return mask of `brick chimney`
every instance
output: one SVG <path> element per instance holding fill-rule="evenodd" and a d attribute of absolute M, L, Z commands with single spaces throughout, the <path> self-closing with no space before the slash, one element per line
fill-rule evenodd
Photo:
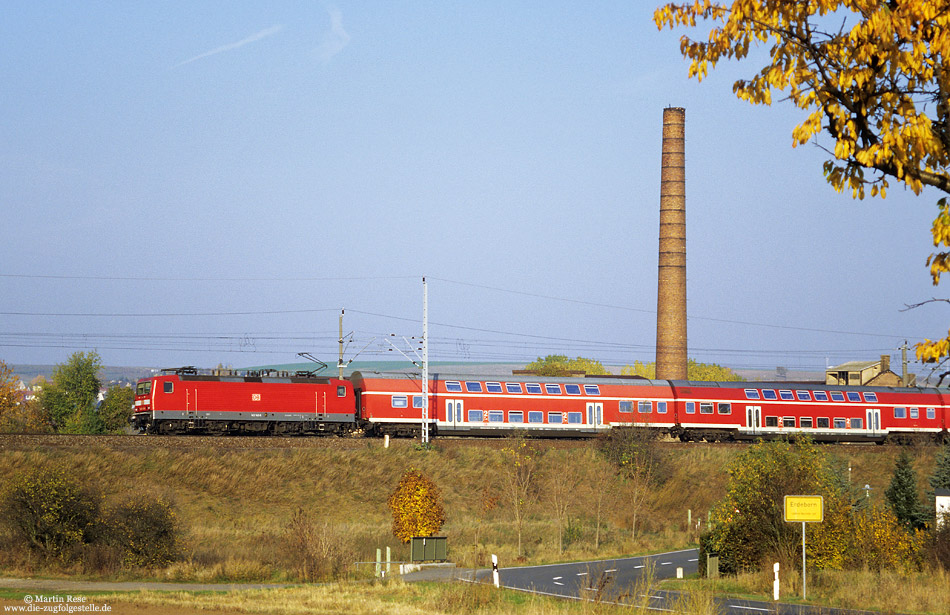
<path fill-rule="evenodd" d="M 685 193 L 685 109 L 677 107 L 664 108 L 661 167 L 659 248 L 656 353 L 656 379 L 687 379 L 686 246 Z"/>

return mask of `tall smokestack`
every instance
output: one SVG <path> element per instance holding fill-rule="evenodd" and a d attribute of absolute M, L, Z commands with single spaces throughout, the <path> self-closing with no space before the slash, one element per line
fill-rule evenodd
<path fill-rule="evenodd" d="M 664 109 L 661 172 L 658 284 L 656 354 L 656 379 L 687 379 L 687 344 L 685 200 L 685 108 L 671 107 Z"/>

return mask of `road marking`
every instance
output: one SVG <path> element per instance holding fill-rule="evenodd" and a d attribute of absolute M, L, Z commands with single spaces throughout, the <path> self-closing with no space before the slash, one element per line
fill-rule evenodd
<path fill-rule="evenodd" d="M 738 605 L 728 605 L 732 608 L 750 610 L 766 612 L 769 612 L 769 609 L 754 607 Z"/>
<path fill-rule="evenodd" d="M 617 569 L 609 569 L 604 571 L 605 573 L 616 572 Z"/>
<path fill-rule="evenodd" d="M 559 586 L 563 586 L 565 584 L 557 581 L 554 581 L 554 584 Z"/>
<path fill-rule="evenodd" d="M 640 569 L 644 567 L 644 565 L 638 565 L 633 567 L 636 569 Z"/>
<path fill-rule="evenodd" d="M 585 576 L 589 573 L 585 572 L 580 572 L 575 574 L 577 575 L 575 576 Z"/>
<path fill-rule="evenodd" d="M 697 559 L 689 559 L 686 561 L 691 562 L 696 562 L 699 560 Z"/>
<path fill-rule="evenodd" d="M 661 562 L 660 565 L 670 565 L 673 563 L 671 562 Z"/>
<path fill-rule="evenodd" d="M 561 579 L 564 577 L 560 576 L 556 576 L 558 577 L 553 577 L 553 581 L 554 580 L 556 581 Z"/>

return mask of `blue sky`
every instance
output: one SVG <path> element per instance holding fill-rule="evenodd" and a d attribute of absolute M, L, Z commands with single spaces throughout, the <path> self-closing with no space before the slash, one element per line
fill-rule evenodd
<path fill-rule="evenodd" d="M 248 365 L 292 362 L 298 350 L 335 360 L 338 312 L 346 308 L 345 331 L 354 333 L 348 356 L 365 347 L 360 359 L 393 358 L 384 339 L 421 334 L 422 275 L 428 276 L 431 360 L 520 361 L 551 353 L 589 356 L 620 365 L 654 358 L 661 119 L 666 105 L 686 107 L 689 342 L 693 358 L 744 368 L 824 369 L 824 365 L 894 353 L 902 341 L 945 335 L 948 312 L 939 304 L 902 312 L 903 306 L 937 296 L 925 266 L 937 193 L 916 196 L 895 186 L 885 201 L 838 195 L 823 181 L 819 148 L 791 148 L 791 129 L 803 116 L 789 105 L 753 107 L 731 95 L 732 80 L 753 71 L 753 64 L 724 64 L 701 83 L 688 80 L 676 33 L 656 31 L 650 3 L 245 2 L 83 3 L 5 2 L 0 27 L 0 115 L 0 195 L 5 226 L 0 251 L 0 358 L 11 363 L 60 363 L 76 350 L 96 350 L 109 365 Z"/>

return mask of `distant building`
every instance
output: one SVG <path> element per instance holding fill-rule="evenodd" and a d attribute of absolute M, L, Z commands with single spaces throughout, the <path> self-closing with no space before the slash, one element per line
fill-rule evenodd
<path fill-rule="evenodd" d="M 939 488 L 935 490 L 935 500 L 937 525 L 940 526 L 950 515 L 950 489 L 945 489 Z"/>
<path fill-rule="evenodd" d="M 832 385 L 859 386 L 879 386 L 892 387 L 903 386 L 902 376 L 890 370 L 890 356 L 882 355 L 879 361 L 852 361 L 828 368 L 825 375 L 825 384 Z M 908 386 L 916 386 L 916 375 L 908 374 Z"/>

